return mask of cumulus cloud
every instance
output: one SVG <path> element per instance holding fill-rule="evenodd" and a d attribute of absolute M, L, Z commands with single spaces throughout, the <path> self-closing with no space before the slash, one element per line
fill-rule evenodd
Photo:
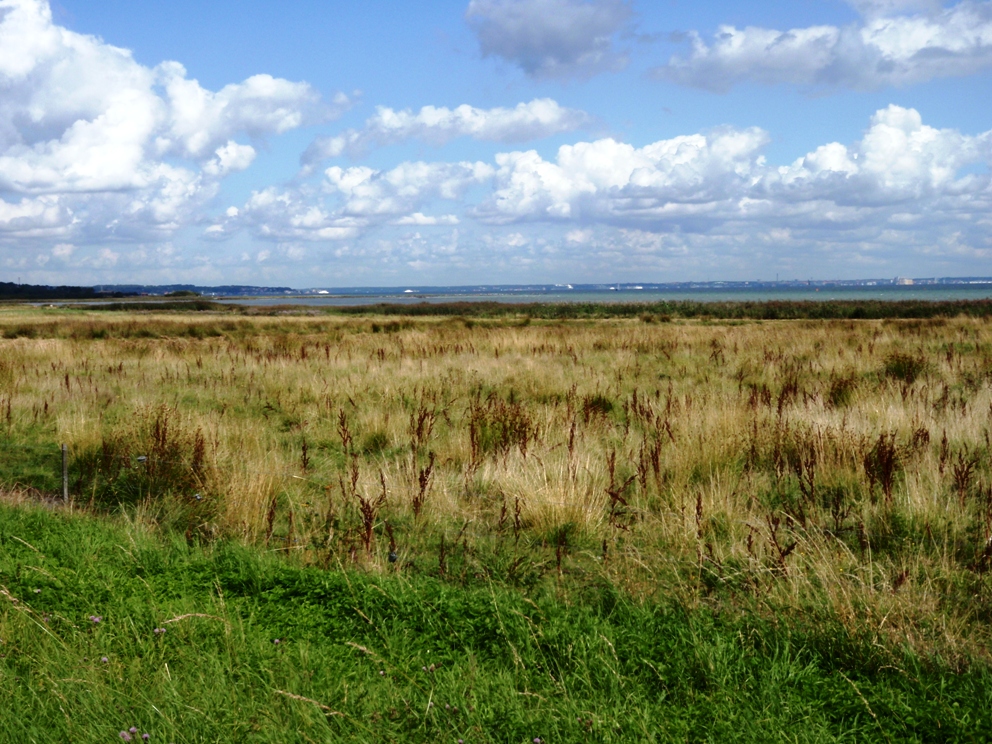
<path fill-rule="evenodd" d="M 95 37 L 76 33 L 54 24 L 47 0 L 0 0 L 0 234 L 19 236 L 127 236 L 168 233 L 190 220 L 191 210 L 216 194 L 218 178 L 249 166 L 256 155 L 253 146 L 237 142 L 237 137 L 259 138 L 334 116 L 350 103 L 344 96 L 325 104 L 309 85 L 258 75 L 215 92 L 205 89 L 176 62 L 166 62 L 153 69 L 137 63 L 129 51 L 110 45 Z"/>
<path fill-rule="evenodd" d="M 439 163 L 407 162 L 385 172 L 362 166 L 344 169 L 336 166 L 326 169 L 320 190 L 304 187 L 293 189 L 268 189 L 254 193 L 244 207 L 229 209 L 225 219 L 209 227 L 206 234 L 214 238 L 224 238 L 247 226 L 258 237 L 277 240 L 342 240 L 356 237 L 372 227 L 389 224 L 411 226 L 456 225 L 459 221 L 456 215 L 446 214 L 431 216 L 423 213 L 424 206 L 435 201 L 460 201 L 471 187 L 490 181 L 495 171 L 491 165 L 480 162 Z"/>
<path fill-rule="evenodd" d="M 555 100 L 545 98 L 519 104 L 513 108 L 479 109 L 466 104 L 453 108 L 426 106 L 415 113 L 409 110 L 398 111 L 385 107 L 378 107 L 374 116 L 368 119 L 361 130 L 350 129 L 337 136 L 316 139 L 301 157 L 301 164 L 307 168 L 325 159 L 346 154 L 352 157 L 361 156 L 374 147 L 394 144 L 411 139 L 418 139 L 434 145 L 441 145 L 460 137 L 470 137 L 477 140 L 508 143 L 529 141 L 577 129 L 589 122 L 590 118 L 585 112 L 560 106 Z"/>
<path fill-rule="evenodd" d="M 73 213 L 58 201 L 57 197 L 43 196 L 35 198 L 23 198 L 16 202 L 10 202 L 0 199 L 0 236 L 29 237 L 55 237 L 67 233 L 74 221 Z"/>
<path fill-rule="evenodd" d="M 156 69 L 158 77 L 167 94 L 168 111 L 167 134 L 155 143 L 166 151 L 177 151 L 189 157 L 199 158 L 212 151 L 238 132 L 258 137 L 273 133 L 282 133 L 306 124 L 315 123 L 337 115 L 350 106 L 350 100 L 339 92 L 331 105 L 323 103 L 316 91 L 307 84 L 274 78 L 268 75 L 255 75 L 241 83 L 228 85 L 216 93 L 203 89 L 196 80 L 187 79 L 184 67 L 176 62 L 165 62 Z"/>
<path fill-rule="evenodd" d="M 259 191 L 207 231 L 220 239 L 243 229 L 275 243 L 337 241 L 350 257 L 386 244 L 401 254 L 406 244 L 387 241 L 391 229 L 418 228 L 416 244 L 440 261 L 441 225 L 460 226 L 459 260 L 465 261 L 472 250 L 480 251 L 474 260 L 497 265 L 510 256 L 551 266 L 573 260 L 587 266 L 635 266 L 693 264 L 724 272 L 719 256 L 734 256 L 741 271 L 754 266 L 754 260 L 773 260 L 780 247 L 861 261 L 873 249 L 929 251 L 935 255 L 992 256 L 988 227 L 992 222 L 992 190 L 988 168 L 992 161 L 992 131 L 976 135 L 927 126 L 918 111 L 893 105 L 875 112 L 859 142 L 829 142 L 784 165 L 769 164 L 763 152 L 771 137 L 759 128 L 722 128 L 658 141 L 639 147 L 610 138 L 564 145 L 548 160 L 534 150 L 498 153 L 494 162 L 408 162 L 384 171 L 362 166 L 326 168 L 321 184 Z M 495 237 L 477 236 L 480 224 Z"/>
<path fill-rule="evenodd" d="M 623 214 L 627 220 L 659 206 L 668 216 L 697 215 L 731 199 L 763 173 L 764 159 L 758 154 L 769 138 L 761 129 L 719 130 L 708 135 L 694 134 L 661 141 L 639 148 L 610 138 L 560 147 L 555 163 L 546 161 L 535 151 L 498 154 L 494 193 L 477 210 L 477 215 L 488 222 L 501 223 L 529 219 L 574 220 L 600 220 Z"/>
<path fill-rule="evenodd" d="M 561 147 L 554 162 L 545 160 L 534 151 L 499 154 L 492 194 L 474 210 L 477 217 L 494 225 L 536 220 L 569 224 L 601 224 L 659 232 L 703 232 L 742 229 L 749 231 L 791 227 L 800 230 L 901 230 L 919 224 L 918 215 L 926 214 L 931 227 L 956 222 L 965 230 L 979 231 L 992 212 L 992 190 L 988 173 L 966 172 L 970 166 L 992 164 L 992 131 L 975 136 L 926 126 L 917 111 L 892 105 L 875 113 L 862 140 L 850 146 L 834 142 L 822 146 L 786 166 L 769 166 L 761 152 L 769 137 L 760 129 L 724 129 L 660 141 L 641 148 L 607 139 Z M 586 237 L 572 230 L 569 240 Z"/>
<path fill-rule="evenodd" d="M 617 71 L 625 67 L 628 61 L 627 55 L 616 47 L 615 37 L 629 22 L 632 14 L 630 6 L 622 0 L 471 0 L 466 12 L 466 20 L 478 38 L 482 55 L 499 57 L 519 67 L 527 74 L 536 78 L 585 78 L 602 72 Z"/>
<path fill-rule="evenodd" d="M 203 165 L 204 172 L 211 176 L 222 176 L 232 172 L 242 171 L 249 167 L 254 160 L 256 155 L 255 149 L 249 145 L 243 145 L 231 140 L 227 144 L 216 149 L 214 158 Z"/>
<path fill-rule="evenodd" d="M 755 27 L 721 26 L 709 44 L 696 31 L 689 34 L 691 50 L 687 56 L 673 56 L 667 64 L 652 71 L 657 78 L 715 91 L 725 91 L 739 83 L 789 84 L 820 89 L 839 88 L 876 89 L 888 86 L 904 86 L 939 78 L 973 74 L 992 66 L 992 1 L 966 0 L 945 9 L 938 2 L 895 0 L 855 0 L 851 3 L 863 16 L 859 23 L 844 27 L 821 25 L 784 31 Z"/>
<path fill-rule="evenodd" d="M 493 167 L 483 162 L 438 163 L 410 162 L 403 163 L 388 171 L 377 171 L 364 167 L 347 168 L 331 167 L 325 172 L 327 189 L 343 196 L 342 213 L 351 216 L 365 218 L 384 216 L 398 217 L 409 214 L 429 199 L 457 200 L 473 185 L 487 181 L 493 174 Z"/>

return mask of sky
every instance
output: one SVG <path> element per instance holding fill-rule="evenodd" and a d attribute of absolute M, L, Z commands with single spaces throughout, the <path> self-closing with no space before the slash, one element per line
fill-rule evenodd
<path fill-rule="evenodd" d="M 120 0 L 0 0 L 0 280 L 48 284 L 243 284 L 315 287 L 861 278 L 992 275 L 992 0 L 757 0 L 747 3 L 712 0 L 437 0 L 431 3 L 228 0 L 137 3 Z"/>

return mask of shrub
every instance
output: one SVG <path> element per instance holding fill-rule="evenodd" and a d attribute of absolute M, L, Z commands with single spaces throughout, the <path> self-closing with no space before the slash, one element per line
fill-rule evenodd
<path fill-rule="evenodd" d="M 928 365 L 923 358 L 901 353 L 894 353 L 887 358 L 884 367 L 884 374 L 890 378 L 897 379 L 908 384 L 912 384 L 918 378 L 926 373 Z"/>
<path fill-rule="evenodd" d="M 828 394 L 828 401 L 830 406 L 834 408 L 841 408 L 850 404 L 857 386 L 857 381 L 852 377 L 841 377 L 832 380 Z"/>

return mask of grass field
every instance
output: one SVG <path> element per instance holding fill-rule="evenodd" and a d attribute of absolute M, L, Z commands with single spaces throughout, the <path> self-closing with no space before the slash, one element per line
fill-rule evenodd
<path fill-rule="evenodd" d="M 981 311 L 950 317 L 851 319 L 762 320 L 751 310 L 701 318 L 645 311 L 604 318 L 541 318 L 541 314 L 377 315 L 88 310 L 10 308 L 0 311 L 0 478 L 8 504 L 0 517 L 0 655 L 0 703 L 6 711 L 0 730 L 9 740 L 112 740 L 131 724 L 163 741 L 507 741 L 985 741 L 989 728 L 989 568 L 992 563 L 992 326 Z M 72 506 L 38 506 L 61 489 L 59 444 L 68 445 Z"/>

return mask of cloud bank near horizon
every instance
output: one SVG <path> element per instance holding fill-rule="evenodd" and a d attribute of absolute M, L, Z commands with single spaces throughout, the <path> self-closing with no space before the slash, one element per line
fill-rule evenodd
<path fill-rule="evenodd" d="M 499 249 L 510 260 L 539 245 L 525 234 L 527 226 L 540 227 L 544 251 L 616 251 L 622 241 L 711 254 L 732 245 L 775 246 L 797 252 L 819 244 L 848 255 L 884 252 L 897 245 L 907 250 L 946 250 L 983 258 L 992 257 L 992 243 L 988 231 L 992 194 L 988 169 L 992 161 L 992 130 L 974 136 L 926 125 L 918 111 L 893 105 L 875 112 L 862 139 L 849 145 L 830 141 L 786 165 L 770 165 L 763 153 L 771 135 L 760 128 L 723 128 L 661 140 L 639 148 L 610 137 L 564 145 L 550 161 L 534 150 L 499 152 L 492 162 L 405 162 L 389 170 L 333 166 L 325 170 L 319 187 L 274 188 L 255 193 L 243 207 L 233 207 L 224 219 L 207 229 L 218 240 L 248 230 L 255 238 L 280 243 L 351 243 L 388 226 L 446 227 L 474 223 L 479 236 L 475 248 L 463 247 L 461 257 L 470 262 Z M 395 253 L 395 243 L 370 244 L 360 250 L 369 258 Z M 440 241 L 446 251 L 433 259 L 451 261 L 448 242 Z"/>

